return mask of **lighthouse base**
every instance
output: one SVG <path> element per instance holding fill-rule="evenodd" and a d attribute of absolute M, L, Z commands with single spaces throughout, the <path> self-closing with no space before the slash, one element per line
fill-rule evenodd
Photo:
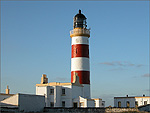
<path fill-rule="evenodd" d="M 87 98 L 91 98 L 90 89 L 90 84 L 82 84 L 83 86 L 83 97 Z"/>

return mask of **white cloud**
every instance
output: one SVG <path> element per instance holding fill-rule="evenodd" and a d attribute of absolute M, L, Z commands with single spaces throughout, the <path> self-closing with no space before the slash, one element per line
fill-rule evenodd
<path fill-rule="evenodd" d="M 143 75 L 141 76 L 143 77 L 150 77 L 150 74 L 148 73 Z"/>
<path fill-rule="evenodd" d="M 124 61 L 126 62 L 120 61 L 115 61 L 111 62 L 101 62 L 100 64 L 104 65 L 113 66 L 127 67 L 141 67 L 145 65 L 141 64 L 135 64 L 128 62 Z"/>

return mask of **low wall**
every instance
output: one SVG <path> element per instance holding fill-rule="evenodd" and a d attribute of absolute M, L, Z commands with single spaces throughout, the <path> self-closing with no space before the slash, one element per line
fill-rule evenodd
<path fill-rule="evenodd" d="M 1 113 L 5 112 L 3 113 L 7 112 L 5 113 L 14 112 L 16 113 L 20 111 L 19 110 L 18 107 L 0 107 L 0 113 Z"/>
<path fill-rule="evenodd" d="M 55 108 L 45 107 L 44 110 L 44 112 L 50 112 L 53 113 L 53 112 L 57 113 L 55 112 L 59 113 L 63 112 L 68 113 L 94 113 L 92 112 L 97 113 L 105 113 L 105 108 Z"/>
<path fill-rule="evenodd" d="M 45 107 L 44 110 L 44 112 L 55 112 L 59 113 L 63 112 L 68 113 L 117 113 L 126 112 L 139 113 L 138 109 L 136 108 L 55 108 Z"/>
<path fill-rule="evenodd" d="M 57 108 L 45 107 L 43 112 L 37 112 L 40 113 L 148 113 L 146 112 L 139 112 L 137 108 Z M 20 113 L 18 108 L 17 107 L 13 108 L 5 107 L 0 107 L 1 109 L 0 108 L 1 113 Z"/>
<path fill-rule="evenodd" d="M 133 112 L 131 113 L 136 113 L 140 111 L 136 108 L 106 108 L 105 111 L 107 113 L 116 113 L 127 112 L 131 112 L 129 113 Z"/>

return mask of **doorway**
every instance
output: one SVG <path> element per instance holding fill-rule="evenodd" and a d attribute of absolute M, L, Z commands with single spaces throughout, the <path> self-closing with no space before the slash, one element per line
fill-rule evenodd
<path fill-rule="evenodd" d="M 77 102 L 74 102 L 73 105 L 74 109 L 75 108 L 79 107 L 77 106 Z"/>

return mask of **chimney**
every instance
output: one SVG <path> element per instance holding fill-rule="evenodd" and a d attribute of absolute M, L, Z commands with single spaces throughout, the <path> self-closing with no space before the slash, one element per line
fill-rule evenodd
<path fill-rule="evenodd" d="M 41 80 L 41 84 L 47 84 L 48 83 L 48 79 L 46 74 L 42 74 Z"/>
<path fill-rule="evenodd" d="M 10 90 L 8 85 L 7 84 L 6 93 L 6 94 L 10 94 Z"/>

